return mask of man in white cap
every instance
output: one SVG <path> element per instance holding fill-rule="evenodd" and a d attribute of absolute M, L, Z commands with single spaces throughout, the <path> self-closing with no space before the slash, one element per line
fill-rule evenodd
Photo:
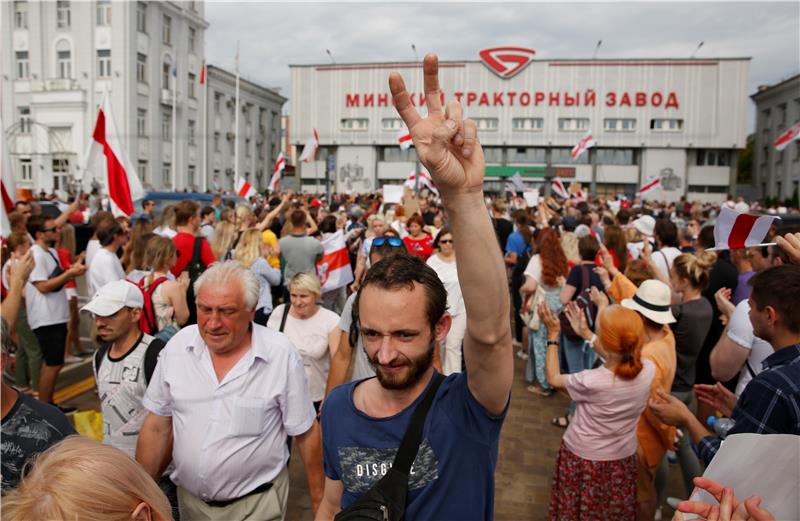
<path fill-rule="evenodd" d="M 647 215 L 643 215 L 633 222 L 633 227 L 638 231 L 641 236 L 641 240 L 637 242 L 628 243 L 628 249 L 633 259 L 638 259 L 644 246 L 645 241 L 648 241 L 652 244 L 654 244 L 653 238 L 655 226 L 656 223 L 654 217 Z"/>

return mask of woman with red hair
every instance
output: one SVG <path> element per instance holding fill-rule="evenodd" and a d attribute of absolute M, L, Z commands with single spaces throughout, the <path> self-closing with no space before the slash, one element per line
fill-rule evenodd
<path fill-rule="evenodd" d="M 419 214 L 415 213 L 406 221 L 407 236 L 403 240 L 409 253 L 421 257 L 424 262 L 431 256 L 433 252 L 431 236 L 424 231 L 424 222 L 422 218 Z"/>
<path fill-rule="evenodd" d="M 550 521 L 566 521 L 590 519 L 612 519 L 616 521 L 636 520 L 636 428 L 638 420 L 646 405 L 655 371 L 653 361 L 641 357 L 645 325 L 637 312 L 618 305 L 606 306 L 597 316 L 597 335 L 592 337 L 593 348 L 604 361 L 603 366 L 570 374 L 560 374 L 558 350 L 559 319 L 543 304 L 539 308 L 541 319 L 548 327 L 546 369 L 549 385 L 567 394 L 577 403 L 576 412 L 564 435 L 553 473 L 549 515 Z M 585 319 L 574 303 L 569 303 L 568 314 L 572 327 L 577 331 L 588 329 Z"/>

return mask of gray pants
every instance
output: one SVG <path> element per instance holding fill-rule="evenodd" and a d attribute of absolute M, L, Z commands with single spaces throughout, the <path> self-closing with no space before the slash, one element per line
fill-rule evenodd
<path fill-rule="evenodd" d="M 19 344 L 16 354 L 15 379 L 15 385 L 19 388 L 31 387 L 33 391 L 38 391 L 39 383 L 39 378 L 42 361 L 42 354 L 36 337 L 29 326 L 27 319 L 27 314 L 24 305 L 21 307 L 16 325 L 16 329 Z"/>
<path fill-rule="evenodd" d="M 703 472 L 700 462 L 694 450 L 691 445 L 691 439 L 688 432 L 685 428 L 681 428 L 683 435 L 679 440 L 677 454 L 681 467 L 683 479 L 686 490 L 686 499 L 690 496 L 694 487 L 693 478 L 702 476 Z M 697 406 L 695 396 L 693 391 L 674 391 L 670 393 L 682 401 L 694 414 Z"/>

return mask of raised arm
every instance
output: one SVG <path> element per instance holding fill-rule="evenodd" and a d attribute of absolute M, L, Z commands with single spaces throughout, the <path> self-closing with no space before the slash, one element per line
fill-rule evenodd
<path fill-rule="evenodd" d="M 485 161 L 474 121 L 462 118 L 462 107 L 457 101 L 450 101 L 443 112 L 438 76 L 438 58 L 430 53 L 423 59 L 424 79 L 428 117 L 422 118 L 413 106 L 401 76 L 395 72 L 390 75 L 389 82 L 396 108 L 409 129 L 419 158 L 428 169 L 441 193 L 455 239 L 458 276 L 461 284 L 468 319 L 464 347 L 470 391 L 489 414 L 500 415 L 508 402 L 513 376 L 513 359 L 509 318 L 510 310 L 505 267 L 490 218 L 485 210 L 483 187 Z"/>

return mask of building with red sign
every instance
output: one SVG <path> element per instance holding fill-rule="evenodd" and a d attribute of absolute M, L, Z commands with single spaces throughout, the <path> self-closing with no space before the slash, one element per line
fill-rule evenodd
<path fill-rule="evenodd" d="M 527 184 L 540 187 L 552 175 L 579 182 L 597 194 L 634 193 L 643 181 L 660 176 L 664 187 L 660 199 L 676 200 L 685 195 L 690 199 L 721 200 L 735 189 L 737 151 L 745 147 L 749 58 L 691 59 L 645 59 L 535 60 L 533 50 L 505 47 L 482 50 L 476 60 L 440 62 L 440 80 L 445 100 L 460 100 L 468 117 L 476 120 L 487 160 L 486 190 L 501 191 L 504 179 L 519 172 Z M 416 167 L 415 149 L 402 150 L 397 140 L 404 124 L 393 108 L 388 87 L 388 74 L 395 70 L 402 74 L 415 104 L 425 113 L 421 66 L 418 62 L 291 65 L 291 121 L 289 139 L 294 146 L 303 146 L 316 128 L 320 142 L 317 160 L 297 165 L 303 189 L 323 191 L 328 178 L 336 191 L 372 191 L 386 184 L 402 183 Z M 574 160 L 569 151 L 590 131 L 596 145 Z"/>

